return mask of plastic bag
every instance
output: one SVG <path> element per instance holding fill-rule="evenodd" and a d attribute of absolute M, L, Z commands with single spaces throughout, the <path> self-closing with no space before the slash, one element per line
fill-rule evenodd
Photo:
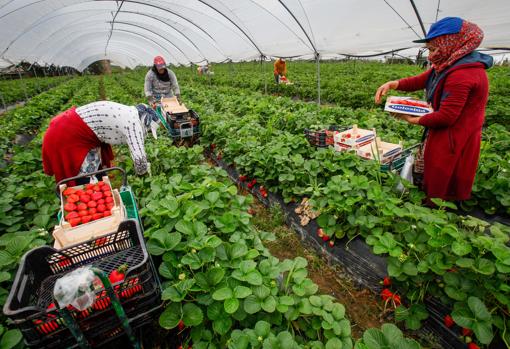
<path fill-rule="evenodd" d="M 89 267 L 82 267 L 71 272 L 58 279 L 55 284 L 53 294 L 60 308 L 63 308 L 71 305 L 78 310 L 82 311 L 92 306 L 95 300 L 95 296 L 93 284 L 96 277 L 95 275 Z"/>
<path fill-rule="evenodd" d="M 400 173 L 400 177 L 406 180 L 412 184 L 413 182 L 413 171 L 414 157 L 411 153 L 406 159 L 403 167 Z M 403 186 L 402 181 L 399 181 L 397 188 L 402 193 L 405 189 L 404 184 Z"/>

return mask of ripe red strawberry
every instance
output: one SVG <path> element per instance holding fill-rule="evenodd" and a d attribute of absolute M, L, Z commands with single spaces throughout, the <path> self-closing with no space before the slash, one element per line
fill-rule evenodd
<path fill-rule="evenodd" d="M 70 203 L 75 203 L 79 201 L 79 196 L 75 194 L 72 194 L 67 197 L 67 202 Z"/>
<path fill-rule="evenodd" d="M 327 241 L 331 238 L 327 235 L 325 233 L 322 237 L 323 242 L 324 241 Z"/>
<path fill-rule="evenodd" d="M 395 294 L 394 293 L 393 298 L 394 302 L 396 306 L 402 305 L 401 304 L 401 299 L 399 295 Z"/>
<path fill-rule="evenodd" d="M 76 191 L 76 190 L 72 188 L 68 188 L 63 191 L 64 196 L 68 196 L 75 193 Z"/>
<path fill-rule="evenodd" d="M 383 285 L 387 287 L 391 285 L 391 281 L 390 277 L 386 276 L 387 277 L 384 277 L 383 281 Z"/>
<path fill-rule="evenodd" d="M 465 336 L 471 336 L 473 333 L 474 332 L 470 329 L 466 328 L 462 328 L 462 335 Z"/>
<path fill-rule="evenodd" d="M 185 328 L 185 326 L 182 320 L 180 320 L 178 324 L 178 328 L 180 332 L 181 331 Z"/>
<path fill-rule="evenodd" d="M 476 343 L 472 342 L 468 344 L 468 349 L 480 349 L 480 348 Z"/>
<path fill-rule="evenodd" d="M 100 186 L 98 186 L 97 184 L 93 186 L 92 189 L 95 193 L 96 192 L 100 191 Z"/>
<path fill-rule="evenodd" d="M 65 220 L 68 221 L 71 219 L 79 217 L 79 213 L 75 211 L 73 211 L 71 212 L 65 216 Z"/>
<path fill-rule="evenodd" d="M 98 206 L 97 204 L 96 210 L 97 208 L 97 212 L 101 213 L 105 211 L 106 210 L 106 206 L 103 204 L 99 204 Z"/>
<path fill-rule="evenodd" d="M 105 185 L 106 184 L 102 181 L 99 181 L 95 184 L 100 187 L 101 187 Z"/>
<path fill-rule="evenodd" d="M 84 194 L 86 193 L 81 189 L 77 190 L 75 191 L 77 192 L 73 193 L 79 196 L 83 195 Z"/>
<path fill-rule="evenodd" d="M 88 207 L 86 203 L 81 202 L 77 204 L 77 210 L 79 211 L 86 210 Z"/>
<path fill-rule="evenodd" d="M 112 201 L 111 203 L 107 203 L 106 206 L 107 210 L 111 210 L 115 205 Z"/>
<path fill-rule="evenodd" d="M 109 276 L 109 279 L 112 284 L 119 282 L 124 280 L 125 276 L 125 273 L 128 268 L 128 265 L 126 264 L 122 264 L 116 269 L 111 272 Z"/>
<path fill-rule="evenodd" d="M 324 232 L 322 228 L 318 228 L 317 231 L 317 235 L 322 238 L 324 236 Z"/>
<path fill-rule="evenodd" d="M 216 148 L 216 144 L 212 143 L 210 146 L 211 150 L 214 150 Z"/>
<path fill-rule="evenodd" d="M 103 215 L 104 217 L 111 216 L 111 211 L 109 210 L 105 210 L 103 213 Z"/>
<path fill-rule="evenodd" d="M 103 195 L 106 197 L 112 197 L 112 195 L 111 191 L 105 191 L 104 193 L 103 191 Z"/>
<path fill-rule="evenodd" d="M 239 181 L 241 182 L 245 182 L 247 180 L 247 176 L 245 175 L 240 175 L 239 177 Z"/>
<path fill-rule="evenodd" d="M 453 326 L 455 323 L 452 317 L 449 314 L 444 317 L 444 322 L 445 326 L 449 328 Z"/>
<path fill-rule="evenodd" d="M 103 216 L 103 213 L 96 213 L 92 215 L 92 220 L 96 220 L 102 218 L 103 218 L 104 214 Z"/>
<path fill-rule="evenodd" d="M 101 199 L 97 201 L 97 203 L 98 205 L 103 204 L 104 205 L 105 204 L 105 200 L 103 199 Z"/>
<path fill-rule="evenodd" d="M 96 201 L 91 200 L 91 201 L 88 202 L 87 205 L 89 208 L 95 208 L 97 205 Z"/>
<path fill-rule="evenodd" d="M 87 215 L 82 216 L 81 218 L 81 222 L 84 224 L 90 222 L 92 220 L 92 216 L 87 214 Z"/>
<path fill-rule="evenodd" d="M 90 196 L 95 192 L 91 189 L 87 189 L 85 193 Z"/>
<path fill-rule="evenodd" d="M 92 196 L 92 200 L 96 201 L 102 198 L 103 197 L 103 193 L 101 192 L 95 192 Z"/>
<path fill-rule="evenodd" d="M 330 240 L 328 244 L 330 245 L 328 246 L 332 248 L 333 246 L 334 248 L 334 241 L 332 240 Z"/>
<path fill-rule="evenodd" d="M 105 197 L 105 203 L 112 203 L 114 201 L 112 197 Z"/>
<path fill-rule="evenodd" d="M 85 187 L 86 191 L 91 190 L 92 190 L 95 185 L 91 183 L 87 184 Z"/>
<path fill-rule="evenodd" d="M 383 289 L 381 293 L 382 300 L 385 301 L 393 297 L 393 293 L 388 289 Z"/>
<path fill-rule="evenodd" d="M 90 215 L 94 215 L 93 214 L 97 213 L 97 209 L 95 208 L 89 208 L 88 211 Z"/>
<path fill-rule="evenodd" d="M 101 188 L 102 192 L 110 191 L 110 187 L 109 186 L 105 184 L 105 186 L 104 184 Z"/>
<path fill-rule="evenodd" d="M 78 211 L 78 215 L 81 217 L 88 215 L 88 210 L 84 209 L 86 210 L 82 210 Z M 76 212 L 75 210 L 74 212 Z"/>
<path fill-rule="evenodd" d="M 74 227 L 80 224 L 81 222 L 81 217 L 76 217 L 78 218 L 73 218 L 69 220 L 69 222 L 72 228 L 73 227 Z"/>
<path fill-rule="evenodd" d="M 77 207 L 76 206 L 74 203 L 68 203 L 64 205 L 64 210 L 69 212 L 74 211 L 75 211 Z"/>

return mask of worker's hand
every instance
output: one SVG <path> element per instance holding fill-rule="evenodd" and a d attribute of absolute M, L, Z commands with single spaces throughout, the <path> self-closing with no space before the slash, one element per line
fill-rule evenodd
<path fill-rule="evenodd" d="M 419 124 L 419 121 L 420 117 L 407 114 L 396 114 L 396 117 L 400 118 L 400 119 L 405 121 L 411 124 Z"/>
<path fill-rule="evenodd" d="M 396 89 L 398 88 L 398 81 L 389 81 L 382 85 L 378 88 L 374 99 L 376 104 L 380 104 L 383 96 L 387 94 L 389 90 Z"/>

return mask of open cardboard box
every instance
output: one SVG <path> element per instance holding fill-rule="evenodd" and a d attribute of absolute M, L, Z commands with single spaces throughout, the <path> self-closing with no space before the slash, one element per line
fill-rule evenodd
<path fill-rule="evenodd" d="M 176 97 L 172 97 L 170 98 L 162 98 L 161 102 L 162 108 L 166 113 L 175 114 L 179 114 L 186 113 L 190 110 L 182 103 L 179 103 L 179 102 Z"/>
<path fill-rule="evenodd" d="M 381 141 L 380 137 L 376 137 L 375 141 L 361 147 L 357 151 L 357 155 L 363 158 L 378 161 L 382 164 L 389 162 L 401 153 L 403 149 L 403 145 L 401 141 L 397 144 L 386 142 Z"/>
<path fill-rule="evenodd" d="M 355 150 L 363 146 L 372 142 L 376 136 L 375 129 L 369 130 L 358 128 L 356 124 L 352 128 L 345 131 L 340 132 L 336 132 L 334 136 L 334 147 L 336 151 L 342 151 Z"/>
<path fill-rule="evenodd" d="M 123 204 L 118 189 L 111 190 L 114 203 L 114 207 L 110 210 L 112 215 L 72 227 L 65 219 L 65 210 L 64 212 L 65 199 L 62 192 L 67 188 L 67 184 L 63 184 L 59 187 L 61 199 L 61 208 L 62 216 L 59 225 L 55 226 L 53 233 L 54 240 L 54 248 L 59 249 L 72 245 L 86 241 L 90 239 L 103 236 L 113 232 L 117 231 L 119 224 L 126 219 L 126 215 L 125 208 Z M 104 176 L 102 181 L 111 188 L 111 184 L 108 177 Z M 83 189 L 84 185 L 71 187 L 77 189 Z"/>

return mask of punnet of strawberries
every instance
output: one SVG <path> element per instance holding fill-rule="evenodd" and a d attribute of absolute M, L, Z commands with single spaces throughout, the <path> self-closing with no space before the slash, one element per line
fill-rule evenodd
<path fill-rule="evenodd" d="M 115 205 L 110 186 L 102 181 L 100 181 L 94 184 L 87 184 L 81 190 L 74 187 L 67 188 L 62 192 L 64 201 L 64 218 L 73 227 L 103 218 L 111 215 L 111 210 Z"/>

